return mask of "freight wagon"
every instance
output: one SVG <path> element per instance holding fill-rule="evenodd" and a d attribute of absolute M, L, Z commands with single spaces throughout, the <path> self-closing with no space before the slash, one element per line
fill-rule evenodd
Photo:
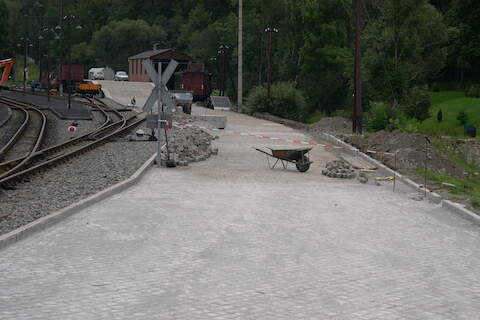
<path fill-rule="evenodd" d="M 74 84 L 80 82 L 84 79 L 84 66 L 81 64 L 63 64 L 59 66 L 59 71 L 58 80 L 64 84 L 64 85 L 68 83 L 69 79 L 70 80 L 70 84 Z"/>
<path fill-rule="evenodd" d="M 193 101 L 205 101 L 210 96 L 212 91 L 211 84 L 211 74 L 201 71 L 185 71 L 180 73 L 181 90 L 185 91 L 189 91 L 193 93 Z"/>

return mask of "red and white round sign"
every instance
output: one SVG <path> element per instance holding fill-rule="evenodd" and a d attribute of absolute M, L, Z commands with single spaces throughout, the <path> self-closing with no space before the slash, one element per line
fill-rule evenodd
<path fill-rule="evenodd" d="M 69 126 L 67 130 L 69 131 L 67 132 L 76 132 L 77 128 L 78 127 L 73 126 Z"/>

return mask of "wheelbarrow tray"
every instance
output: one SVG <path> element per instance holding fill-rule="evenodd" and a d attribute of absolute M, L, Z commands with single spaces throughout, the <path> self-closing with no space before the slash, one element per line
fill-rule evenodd
<path fill-rule="evenodd" d="M 269 156 L 277 159 L 273 166 L 269 165 L 271 169 L 274 169 L 276 165 L 280 160 L 285 170 L 287 167 L 286 162 L 292 163 L 296 165 L 298 171 L 303 172 L 307 171 L 312 163 L 306 155 L 313 148 L 309 147 L 293 149 L 273 149 L 267 147 L 271 153 L 265 151 L 261 149 L 253 148 L 258 151 L 267 155 L 267 161 Z"/>
<path fill-rule="evenodd" d="M 272 152 L 271 156 L 287 161 L 292 162 L 302 161 L 302 158 L 303 160 L 305 154 L 306 154 L 313 149 L 308 147 L 304 148 L 290 149 L 274 149 L 266 147 Z"/>

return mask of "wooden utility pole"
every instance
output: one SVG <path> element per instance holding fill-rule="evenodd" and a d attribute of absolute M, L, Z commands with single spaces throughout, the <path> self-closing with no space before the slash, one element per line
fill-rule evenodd
<path fill-rule="evenodd" d="M 239 0 L 239 10 L 238 41 L 238 78 L 237 82 L 238 90 L 237 100 L 238 112 L 242 112 L 243 106 L 243 0 Z"/>
<path fill-rule="evenodd" d="M 267 34 L 267 98 L 269 105 L 270 110 L 268 111 L 271 111 L 272 105 L 271 95 L 272 73 L 272 62 L 273 58 L 272 37 L 272 33 L 274 32 L 278 32 L 278 29 L 269 27 L 264 30 Z"/>
<path fill-rule="evenodd" d="M 361 41 L 363 26 L 363 11 L 364 7 L 363 2 L 365 0 L 353 0 L 355 7 L 356 16 L 355 39 L 355 55 L 354 78 L 354 95 L 353 118 L 353 132 L 358 134 L 362 134 L 363 130 L 362 121 L 363 112 L 362 105 L 362 85 L 361 62 Z"/>

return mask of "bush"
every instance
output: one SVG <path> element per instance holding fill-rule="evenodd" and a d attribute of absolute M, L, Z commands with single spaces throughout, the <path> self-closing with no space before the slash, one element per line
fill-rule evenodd
<path fill-rule="evenodd" d="M 393 114 L 392 109 L 383 102 L 373 102 L 370 106 L 369 110 L 364 115 L 365 121 L 364 119 L 365 126 L 367 130 L 374 131 L 385 130 L 389 128 Z"/>
<path fill-rule="evenodd" d="M 443 121 L 443 114 L 441 109 L 440 109 L 437 114 L 437 122 L 439 122 L 439 123 Z"/>
<path fill-rule="evenodd" d="M 273 84 L 271 90 L 272 106 L 269 106 L 267 95 L 267 91 L 265 87 L 256 87 L 251 90 L 247 98 L 246 104 L 249 111 L 252 112 L 268 112 L 276 116 L 297 121 L 304 121 L 307 115 L 306 109 L 306 101 L 301 91 L 297 89 L 289 82 L 279 82 Z"/>
<path fill-rule="evenodd" d="M 468 116 L 466 112 L 463 110 L 462 110 L 458 113 L 457 118 L 457 119 L 461 124 L 462 125 L 463 125 L 467 124 L 468 120 Z"/>
<path fill-rule="evenodd" d="M 435 92 L 440 92 L 440 86 L 436 83 L 435 82 L 432 86 L 432 91 Z"/>
<path fill-rule="evenodd" d="M 247 111 L 250 113 L 261 112 L 259 113 L 267 112 L 268 108 L 267 94 L 267 90 L 265 87 L 261 86 L 257 86 L 250 90 L 247 97 L 246 102 Z"/>
<path fill-rule="evenodd" d="M 416 119 L 420 121 L 425 120 L 431 116 L 429 110 L 432 103 L 431 100 L 431 94 L 427 91 L 419 88 L 415 88 L 411 90 L 409 97 L 404 105 L 403 109 L 407 117 Z"/>

